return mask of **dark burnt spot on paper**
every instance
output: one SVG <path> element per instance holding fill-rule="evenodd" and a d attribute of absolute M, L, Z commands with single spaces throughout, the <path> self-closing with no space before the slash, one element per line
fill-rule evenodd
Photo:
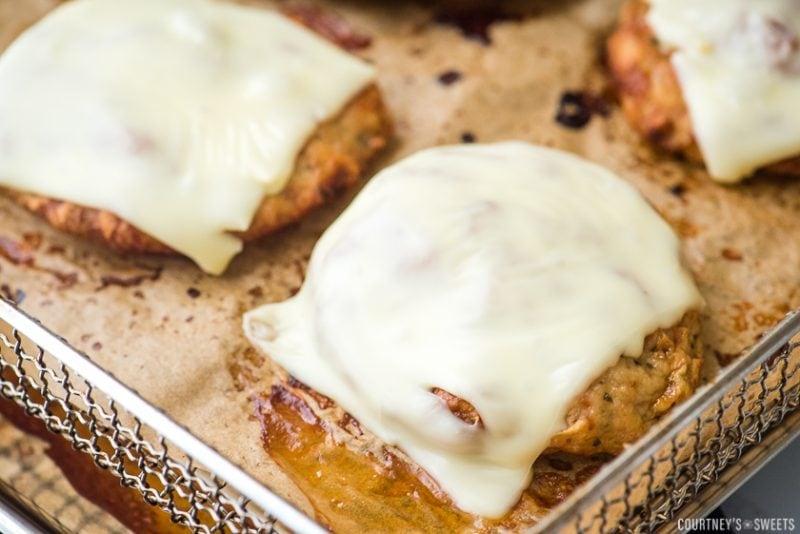
<path fill-rule="evenodd" d="M 438 75 L 437 79 L 440 84 L 444 86 L 449 86 L 454 84 L 461 80 L 463 75 L 460 71 L 451 69 L 443 72 Z"/>
<path fill-rule="evenodd" d="M 436 15 L 434 20 L 438 24 L 455 27 L 468 39 L 473 40 L 485 46 L 491 45 L 490 29 L 495 23 L 502 22 L 519 21 L 523 19 L 521 15 L 509 12 L 498 6 L 489 3 L 484 6 L 453 8 L 445 11 L 441 11 Z"/>
<path fill-rule="evenodd" d="M 559 100 L 555 118 L 556 122 L 570 129 L 578 129 L 582 128 L 588 124 L 595 114 L 606 118 L 610 113 L 610 106 L 606 98 L 598 94 L 586 91 L 580 91 L 568 90 L 563 92 Z"/>
<path fill-rule="evenodd" d="M 669 193 L 678 198 L 683 199 L 685 194 L 686 194 L 687 190 L 686 186 L 680 183 L 678 183 L 673 185 L 668 188 Z"/>
<path fill-rule="evenodd" d="M 728 260 L 733 261 L 743 261 L 743 254 L 736 249 L 732 248 L 724 248 L 721 252 L 722 257 Z"/>
<path fill-rule="evenodd" d="M 35 259 L 31 247 L 27 243 L 18 241 L 6 236 L 0 236 L 0 255 L 15 265 L 21 265 L 32 266 Z"/>
<path fill-rule="evenodd" d="M 109 287 L 114 286 L 125 288 L 136 287 L 146 282 L 159 280 L 163 271 L 163 267 L 159 266 L 151 269 L 147 272 L 141 274 L 125 276 L 113 274 L 105 275 L 101 277 L 101 284 L 97 289 L 98 292 Z"/>

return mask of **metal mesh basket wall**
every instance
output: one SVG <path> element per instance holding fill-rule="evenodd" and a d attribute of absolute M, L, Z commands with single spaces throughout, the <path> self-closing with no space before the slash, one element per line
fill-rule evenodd
<path fill-rule="evenodd" d="M 202 533 L 225 532 L 276 532 L 276 516 L 265 512 L 265 507 L 296 528 L 316 531 L 316 525 L 287 503 L 256 482 L 129 389 L 33 321 L 0 300 L 0 395 L 22 406 L 28 415 L 44 420 L 49 430 L 69 440 L 75 448 L 90 455 L 99 467 L 113 472 L 120 478 L 122 485 L 138 489 L 146 502 L 165 509 L 174 521 Z"/>
<path fill-rule="evenodd" d="M 13 427 L 11 422 L 0 420 L 0 468 L 2 468 L 2 480 L 0 480 L 0 493 L 6 505 L 32 512 L 36 517 L 27 519 L 37 520 L 37 526 L 70 532 L 79 532 L 83 534 L 122 534 L 128 531 L 116 519 L 80 496 L 46 454 L 47 443 L 43 442 L 39 443 L 29 435 Z"/>
<path fill-rule="evenodd" d="M 44 420 L 50 430 L 68 439 L 74 446 L 90 455 L 98 466 L 116 473 L 124 485 L 136 488 L 147 502 L 164 508 L 173 520 L 200 532 L 276 532 L 278 518 L 285 528 L 305 532 L 320 531 L 319 526 L 233 465 L 49 332 L 8 304 L 0 300 L 0 394 L 22 406 L 29 415 Z M 735 461 L 800 404 L 800 344 L 791 341 L 800 331 L 800 315 L 792 315 L 729 368 L 713 384 L 703 387 L 692 399 L 677 408 L 642 440 L 621 454 L 534 529 L 540 532 L 650 532 L 669 521 L 706 486 L 712 483 Z"/>
<path fill-rule="evenodd" d="M 677 408 L 643 439 L 617 458 L 597 477 L 577 492 L 536 529 L 542 532 L 652 532 L 672 520 L 706 488 L 723 476 L 727 468 L 765 438 L 768 432 L 790 415 L 800 415 L 796 410 L 800 404 L 800 315 L 793 314 L 766 336 L 745 355 L 725 370 L 715 382 L 702 388 L 693 398 Z"/>

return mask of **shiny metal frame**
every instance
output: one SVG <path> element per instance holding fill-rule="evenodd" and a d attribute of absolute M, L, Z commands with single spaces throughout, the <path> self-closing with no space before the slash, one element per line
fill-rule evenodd
<path fill-rule="evenodd" d="M 17 403 L 31 416 L 42 419 L 50 430 L 70 440 L 74 447 L 91 455 L 98 466 L 109 470 L 119 477 L 123 485 L 137 488 L 149 504 L 159 506 L 170 513 L 172 520 L 201 533 L 226 532 L 277 532 L 276 525 L 300 532 L 316 533 L 325 531 L 292 505 L 265 487 L 124 384 L 33 319 L 7 302 L 0 300 L 0 395 Z"/>
<path fill-rule="evenodd" d="M 123 485 L 135 487 L 147 502 L 165 509 L 173 520 L 199 532 L 276 532 L 286 530 L 308 533 L 324 532 L 319 525 L 228 460 L 32 318 L 0 298 L 0 395 L 22 406 L 29 415 L 43 420 L 48 428 L 91 456 L 97 465 L 118 475 Z M 771 431 L 788 416 L 800 432 L 800 342 L 800 314 L 791 314 L 737 361 L 725 368 L 717 379 L 674 410 L 645 437 L 614 460 L 533 529 L 537 532 L 651 532 L 670 524 L 686 508 L 702 514 L 703 502 L 714 503 L 721 493 L 706 490 L 720 477 L 725 478 L 726 468 L 748 458 L 764 458 L 757 451 L 760 442 L 776 444 L 780 442 Z M 4 505 L 0 497 L 0 523 L 15 521 L 24 523 L 22 500 L 11 499 L 13 506 Z M 34 515 L 28 521 L 45 521 L 29 510 Z M 784 440 L 795 432 L 782 432 Z"/>
<path fill-rule="evenodd" d="M 536 527 L 534 532 L 652 532 L 673 524 L 684 508 L 691 508 L 693 517 L 701 517 L 721 500 L 713 491 L 702 492 L 724 477 L 729 466 L 738 465 L 741 469 L 739 480 L 745 479 L 759 465 L 758 458 L 766 456 L 762 442 L 778 447 L 800 433 L 800 421 L 797 416 L 800 400 L 800 313 L 794 311 L 742 356 L 723 370 L 713 383 L 704 386 L 690 399 L 677 407 L 643 438 L 612 461 Z M 789 415 L 792 427 L 782 434 L 782 439 L 767 439 L 772 431 Z"/>

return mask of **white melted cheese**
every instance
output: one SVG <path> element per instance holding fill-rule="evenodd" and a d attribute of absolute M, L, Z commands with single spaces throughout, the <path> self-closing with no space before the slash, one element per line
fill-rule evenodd
<path fill-rule="evenodd" d="M 800 3 L 796 0 L 651 0 L 648 22 L 661 43 L 673 51 L 671 58 L 690 113 L 695 136 L 711 175 L 720 182 L 737 182 L 760 167 L 800 153 Z"/>
<path fill-rule="evenodd" d="M 374 69 L 277 13 L 207 0 L 76 0 L 59 7 L 18 38 L 0 59 L 0 185 L 110 211 L 197 262 L 206 272 L 221 273 L 243 244 L 229 232 L 247 230 L 264 196 L 281 192 L 291 174 L 299 151 L 320 122 L 333 116 L 361 89 L 374 78 Z"/>
<path fill-rule="evenodd" d="M 244 327 L 249 339 L 296 378 L 333 399 L 385 442 L 397 445 L 437 480 L 461 509 L 485 516 L 500 516 L 513 506 L 530 480 L 532 463 L 561 428 L 570 400 L 622 355 L 639 356 L 646 334 L 677 322 L 688 309 L 702 302 L 693 283 L 681 265 L 678 240 L 669 227 L 631 186 L 604 169 L 567 153 L 518 142 L 508 143 L 437 148 L 419 153 L 379 173 L 319 241 L 312 254 L 306 280 L 299 293 L 285 302 L 267 305 L 245 314 Z M 484 430 L 460 421 L 431 390 L 436 387 L 469 401 L 481 415 Z"/>

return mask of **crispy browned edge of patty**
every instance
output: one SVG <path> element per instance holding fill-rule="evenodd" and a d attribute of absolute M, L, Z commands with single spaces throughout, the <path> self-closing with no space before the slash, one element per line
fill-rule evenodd
<path fill-rule="evenodd" d="M 319 520 L 335 529 L 376 529 L 392 523 L 394 530 L 471 531 L 515 530 L 533 524 L 549 509 L 563 501 L 575 488 L 593 475 L 608 460 L 647 431 L 657 418 L 691 395 L 699 384 L 703 347 L 699 337 L 701 325 L 699 313 L 691 311 L 673 326 L 657 330 L 644 339 L 642 354 L 637 358 L 622 358 L 595 380 L 571 403 L 567 417 L 568 428 L 554 437 L 550 447 L 537 459 L 531 484 L 511 511 L 500 520 L 480 519 L 457 509 L 433 478 L 411 461 L 384 444 L 379 450 L 374 449 L 372 439 L 354 418 L 336 406 L 335 402 L 281 371 L 271 390 L 253 395 L 256 418 L 260 421 L 266 451 L 308 499 Z M 470 403 L 438 388 L 432 390 L 454 414 L 468 424 L 484 427 L 480 416 Z M 356 506 L 339 507 L 343 498 Z"/>
<path fill-rule="evenodd" d="M 621 356 L 613 366 L 607 369 L 570 403 L 565 419 L 567 428 L 554 435 L 545 453 L 562 452 L 584 456 L 591 456 L 602 453 L 615 455 L 644 435 L 655 422 L 673 407 L 691 396 L 700 383 L 704 350 L 700 337 L 701 323 L 699 311 L 688 311 L 674 326 L 657 330 L 645 337 L 642 354 L 635 358 Z M 469 402 L 435 386 L 431 392 L 442 400 L 454 415 L 469 425 L 483 427 L 481 416 Z M 325 398 L 307 386 L 302 386 L 320 399 Z M 296 379 L 289 377 L 290 385 L 297 383 Z"/>
<path fill-rule="evenodd" d="M 386 517 L 437 530 L 458 531 L 476 529 L 475 517 L 458 510 L 434 480 L 414 463 L 395 455 L 390 446 L 381 453 L 364 452 L 358 445 L 348 453 L 335 428 L 352 435 L 358 444 L 365 432 L 353 417 L 337 408 L 335 402 L 287 374 L 281 373 L 269 392 L 254 395 L 256 417 L 260 420 L 266 450 L 311 501 L 320 519 L 337 528 L 354 518 L 341 519 L 347 512 L 318 503 L 334 503 L 341 498 L 337 485 L 343 483 L 358 493 L 360 526 L 385 525 Z M 699 384 L 703 358 L 700 313 L 690 310 L 673 326 L 656 330 L 644 339 L 642 355 L 636 358 L 623 357 L 596 379 L 570 403 L 566 418 L 567 428 L 555 436 L 536 463 L 541 469 L 543 461 L 556 470 L 534 469 L 534 478 L 519 503 L 499 522 L 480 523 L 485 527 L 476 530 L 514 529 L 535 522 L 542 512 L 562 502 L 576 487 L 594 474 L 604 462 L 641 437 L 662 416 L 674 406 L 691 396 Z M 468 424 L 483 427 L 481 417 L 470 403 L 438 388 L 433 388 L 432 393 L 438 396 L 454 414 Z M 319 413 L 297 394 L 298 389 L 308 395 L 320 409 Z M 341 476 L 320 476 L 324 469 L 336 474 L 337 469 L 348 470 Z M 414 496 L 412 505 L 397 499 L 403 495 Z M 576 472 L 573 467 L 573 461 L 588 462 Z M 386 516 L 375 510 L 386 510 Z"/>
<path fill-rule="evenodd" d="M 572 401 L 566 416 L 567 428 L 554 436 L 551 440 L 548 450 L 583 455 L 602 453 L 617 454 L 646 433 L 653 424 L 673 407 L 691 396 L 700 383 L 704 349 L 700 338 L 701 322 L 699 313 L 691 310 L 674 326 L 657 330 L 645 338 L 642 354 L 638 358 L 623 357 L 589 385 L 587 389 Z"/>
<path fill-rule="evenodd" d="M 630 0 L 623 5 L 617 27 L 607 42 L 608 65 L 616 86 L 623 112 L 632 127 L 658 147 L 683 156 L 692 161 L 702 162 L 703 158 L 694 136 L 690 116 L 675 72 L 668 53 L 661 48 L 646 19 L 649 6 L 645 0 Z M 800 156 L 765 166 L 763 170 L 767 174 L 790 175 L 800 175 Z"/>
<path fill-rule="evenodd" d="M 700 338 L 700 320 L 698 312 L 690 311 L 674 326 L 657 330 L 645 338 L 642 353 L 638 358 L 622 357 L 595 380 L 569 404 L 565 420 L 568 427 L 552 437 L 547 452 L 565 452 L 578 455 L 589 456 L 600 453 L 617 454 L 644 434 L 655 422 L 675 405 L 690 397 L 699 384 L 703 358 L 703 348 Z M 468 424 L 482 426 L 480 415 L 468 402 L 438 388 L 431 391 L 444 401 L 452 413 Z"/>
<path fill-rule="evenodd" d="M 323 124 L 316 130 L 298 156 L 295 169 L 283 191 L 276 195 L 265 197 L 257 211 L 248 230 L 238 234 L 244 241 L 253 241 L 297 221 L 314 208 L 323 204 L 355 184 L 369 162 L 389 142 L 392 126 L 378 88 L 373 84 L 356 96 L 337 117 Z M 19 204 L 43 218 L 56 229 L 98 241 L 119 252 L 166 254 L 174 253 L 172 249 L 110 212 L 38 195 L 6 190 L 7 194 Z"/>

